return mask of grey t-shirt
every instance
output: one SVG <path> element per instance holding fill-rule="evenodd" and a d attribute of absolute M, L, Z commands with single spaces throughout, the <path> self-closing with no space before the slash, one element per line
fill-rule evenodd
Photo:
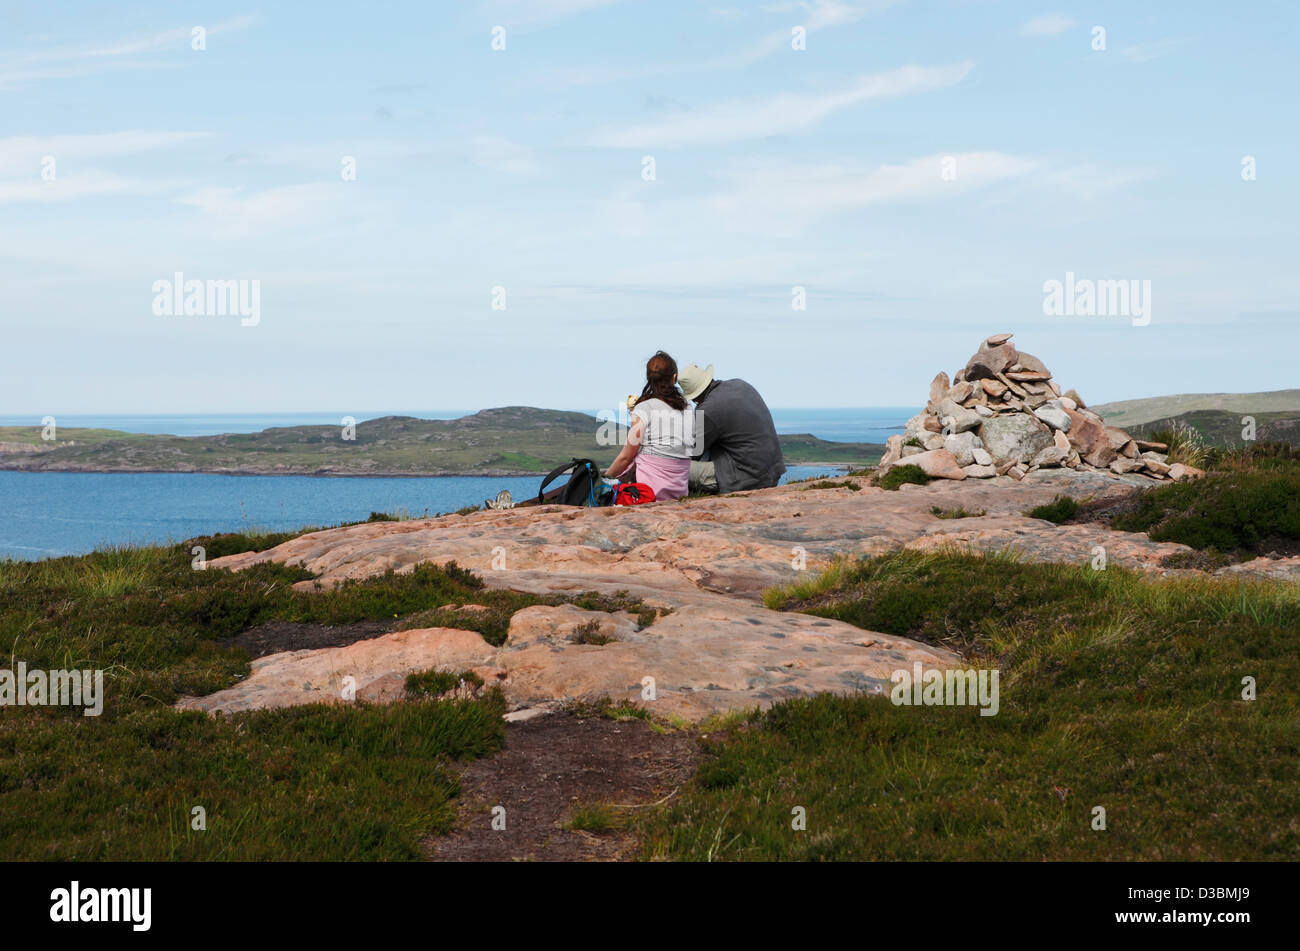
<path fill-rule="evenodd" d="M 675 410 L 661 399 L 653 398 L 638 403 L 631 411 L 631 416 L 640 419 L 645 425 L 640 451 L 669 458 L 688 459 L 695 446 L 695 410 L 688 405 L 684 410 Z"/>
<path fill-rule="evenodd" d="M 702 432 L 701 451 L 696 458 L 714 461 L 719 490 L 723 493 L 775 486 L 786 470 L 779 440 L 768 408 L 756 390 L 742 379 L 716 381 L 697 401 L 697 426 Z"/>

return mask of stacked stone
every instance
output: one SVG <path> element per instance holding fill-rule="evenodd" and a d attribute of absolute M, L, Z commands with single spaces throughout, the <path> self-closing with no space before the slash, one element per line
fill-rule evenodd
<path fill-rule="evenodd" d="M 989 336 L 951 382 L 944 371 L 931 382 L 929 400 L 924 411 L 908 421 L 902 435 L 890 436 L 880 472 L 900 463 L 920 466 L 931 477 L 957 479 L 1008 476 L 1018 481 L 1039 468 L 1065 467 L 1123 474 L 1135 473 L 1157 480 L 1182 481 L 1202 475 L 1201 470 L 1168 461 L 1166 444 L 1137 439 L 1103 421 L 1072 388 L 1063 393 L 1042 361 L 1012 346 L 1010 333 Z"/>

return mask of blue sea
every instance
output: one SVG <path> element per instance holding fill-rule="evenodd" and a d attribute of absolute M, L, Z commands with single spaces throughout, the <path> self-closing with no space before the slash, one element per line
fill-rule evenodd
<path fill-rule="evenodd" d="M 197 535 L 236 531 L 284 531 L 364 520 L 374 511 L 422 517 L 481 503 L 505 487 L 519 500 L 536 494 L 540 477 L 375 477 L 235 476 L 183 473 L 40 473 L 0 471 L 0 558 L 27 560 L 78 554 L 113 545 L 177 542 Z M 253 432 L 274 426 L 337 424 L 344 414 L 293 413 L 219 416 L 58 416 L 58 426 L 110 428 L 131 432 L 188 435 Z M 780 433 L 810 433 L 832 441 L 882 442 L 916 412 L 913 408 L 773 410 Z M 426 418 L 456 418 L 463 412 L 351 413 L 358 421 L 385 415 L 408 415 Z M 836 472 L 828 467 L 793 466 L 784 481 Z M 40 425 L 30 417 L 0 417 L 0 425 Z"/>

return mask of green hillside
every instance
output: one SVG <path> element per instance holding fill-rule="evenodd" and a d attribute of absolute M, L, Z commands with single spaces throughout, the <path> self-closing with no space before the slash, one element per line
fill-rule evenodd
<path fill-rule="evenodd" d="M 1130 434 L 1139 438 L 1148 437 L 1156 431 L 1169 429 L 1172 423 L 1181 423 L 1197 430 L 1207 444 L 1223 448 L 1237 447 L 1245 444 L 1241 413 L 1224 411 L 1195 411 L 1146 423 L 1125 427 Z M 1254 415 L 1256 430 L 1254 439 L 1258 442 L 1272 441 L 1300 444 L 1300 413 L 1258 413 Z"/>
<path fill-rule="evenodd" d="M 1242 415 L 1254 415 L 1258 422 L 1264 414 L 1286 414 L 1300 417 L 1300 388 L 1275 391 L 1239 394 L 1219 393 L 1173 395 L 1112 402 L 1088 407 L 1103 417 L 1109 424 L 1126 429 L 1142 424 L 1175 418 L 1189 413 L 1215 411 L 1237 414 L 1238 421 Z"/>

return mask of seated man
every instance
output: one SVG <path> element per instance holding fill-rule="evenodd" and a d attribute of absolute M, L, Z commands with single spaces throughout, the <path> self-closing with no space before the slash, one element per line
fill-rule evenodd
<path fill-rule="evenodd" d="M 695 403 L 697 414 L 695 451 L 689 474 L 689 487 L 692 492 L 727 493 L 775 486 L 786 469 L 779 440 L 768 408 L 756 390 L 742 379 L 713 380 L 713 365 L 702 369 L 695 363 L 679 371 L 679 383 L 684 395 Z"/>

